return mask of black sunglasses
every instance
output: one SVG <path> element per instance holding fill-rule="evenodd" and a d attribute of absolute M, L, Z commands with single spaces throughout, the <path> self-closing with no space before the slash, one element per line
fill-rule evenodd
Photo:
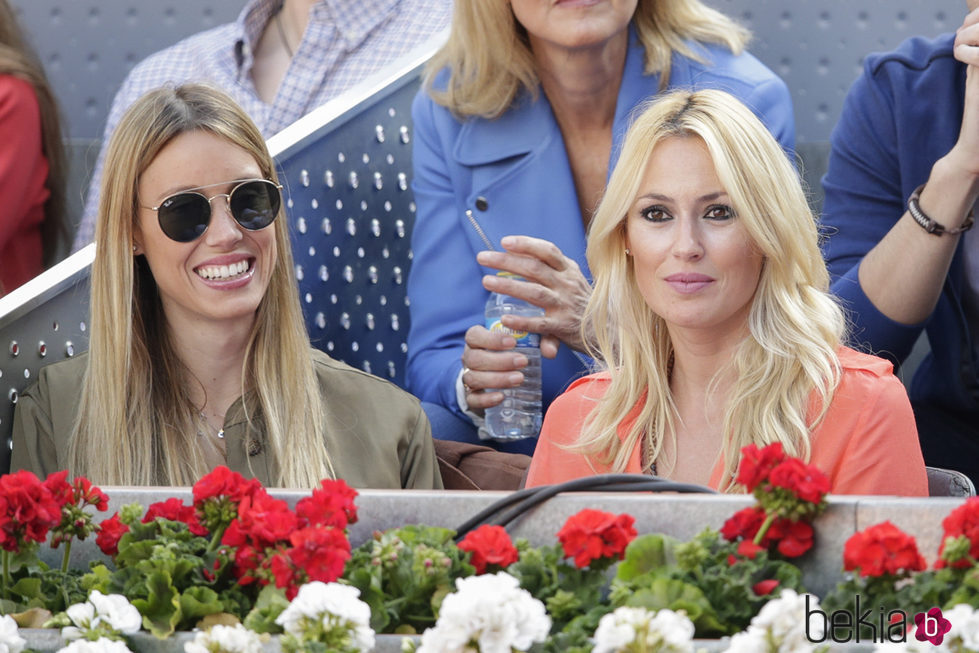
<path fill-rule="evenodd" d="M 220 193 L 209 198 L 197 191 L 209 186 L 179 192 L 166 198 L 157 207 L 147 207 L 157 212 L 159 224 L 165 235 L 177 242 L 190 242 L 200 237 L 208 228 L 211 217 L 211 202 L 218 197 L 226 198 L 231 215 L 242 228 L 251 231 L 260 230 L 270 225 L 278 214 L 282 200 L 280 189 L 283 187 L 265 179 L 247 179 L 241 181 L 228 193 Z"/>

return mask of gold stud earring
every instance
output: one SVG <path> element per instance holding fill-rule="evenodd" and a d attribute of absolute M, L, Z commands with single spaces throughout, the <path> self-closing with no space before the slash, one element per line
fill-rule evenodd
<path fill-rule="evenodd" d="M 625 249 L 625 253 L 627 256 L 631 255 L 631 250 L 628 248 Z"/>

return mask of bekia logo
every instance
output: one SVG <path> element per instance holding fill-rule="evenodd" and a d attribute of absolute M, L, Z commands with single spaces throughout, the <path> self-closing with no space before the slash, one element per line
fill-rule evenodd
<path fill-rule="evenodd" d="M 862 609 L 860 594 L 854 596 L 853 610 L 834 610 L 828 614 L 819 608 L 811 607 L 808 594 L 805 603 L 806 627 L 806 637 L 810 643 L 822 643 L 829 640 L 837 643 L 869 641 L 881 643 L 886 642 L 906 642 L 912 631 L 916 640 L 940 646 L 952 626 L 950 620 L 945 618 L 940 607 L 934 607 L 925 612 L 916 613 L 913 618 L 913 628 L 908 622 L 908 615 L 905 611 L 897 609 L 888 610 L 880 605 L 876 612 L 872 609 Z"/>
<path fill-rule="evenodd" d="M 945 619 L 940 608 L 936 607 L 930 609 L 927 613 L 918 613 L 914 616 L 915 630 L 915 637 L 918 641 L 929 642 L 936 646 L 941 645 L 945 636 L 951 628 L 951 624 L 949 620 Z"/>

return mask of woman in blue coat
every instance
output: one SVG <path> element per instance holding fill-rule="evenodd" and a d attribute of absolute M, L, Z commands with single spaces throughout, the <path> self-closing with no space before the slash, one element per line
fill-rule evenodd
<path fill-rule="evenodd" d="M 426 402 L 435 437 L 478 441 L 474 426 L 486 408 L 502 401 L 502 392 L 485 390 L 519 386 L 527 359 L 513 350 L 513 339 L 483 328 L 483 308 L 490 290 L 522 298 L 545 309 L 543 318 L 505 317 L 504 325 L 541 334 L 543 402 L 545 406 L 587 368 L 579 319 L 591 289 L 584 254 L 588 226 L 635 108 L 659 92 L 674 88 L 717 88 L 735 95 L 759 116 L 788 152 L 794 145 L 793 111 L 786 85 L 744 49 L 749 34 L 724 15 L 694 0 L 456 0 L 449 40 L 431 62 L 425 85 L 414 101 L 414 182 L 417 216 L 412 238 L 414 257 L 408 283 L 411 308 L 407 377 L 410 390 Z M 535 439 L 505 444 L 502 449 L 532 453 Z M 496 277 L 498 269 L 517 273 L 524 280 Z"/>

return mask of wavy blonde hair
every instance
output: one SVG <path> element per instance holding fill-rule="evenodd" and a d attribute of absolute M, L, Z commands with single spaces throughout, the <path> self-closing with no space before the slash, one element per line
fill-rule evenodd
<path fill-rule="evenodd" d="M 430 60 L 426 69 L 425 88 L 436 102 L 448 108 L 459 117 L 496 118 L 509 109 L 521 91 L 537 96 L 540 84 L 526 31 L 516 19 L 508 0 L 455 0 L 449 40 Z M 639 0 L 632 22 L 646 53 L 645 74 L 660 73 L 659 89 L 668 87 L 672 55 L 677 52 L 697 60 L 702 59 L 690 45 L 690 41 L 721 44 L 737 55 L 743 50 L 750 38 L 748 31 L 728 17 L 696 0 Z M 434 85 L 435 76 L 442 70 L 447 70 L 448 78 L 443 90 L 441 81 Z"/>
<path fill-rule="evenodd" d="M 665 439 L 674 433 L 675 412 L 669 385 L 669 367 L 673 350 L 665 321 L 648 307 L 639 291 L 631 258 L 626 256 L 626 216 L 634 205 L 651 152 L 664 138 L 700 138 L 709 151 L 719 179 L 755 247 L 764 255 L 764 264 L 748 317 L 749 336 L 739 345 L 729 364 L 736 380 L 724 412 L 722 453 L 725 463 L 724 489 L 733 490 L 732 480 L 743 445 L 781 442 L 788 453 L 810 459 L 810 431 L 824 416 L 841 375 L 837 353 L 845 328 L 843 312 L 828 292 L 828 274 L 818 246 L 818 229 L 797 173 L 784 152 L 757 117 L 732 95 L 714 90 L 671 92 L 647 107 L 630 127 L 619 159 L 591 226 L 586 255 L 594 280 L 594 290 L 583 317 L 583 332 L 596 334 L 596 355 L 608 362 L 611 386 L 589 415 L 575 448 L 621 471 L 642 437 L 648 438 L 644 465 L 650 465 L 662 453 Z M 645 405 L 621 442 L 616 428 L 645 395 Z"/>
<path fill-rule="evenodd" d="M 275 166 L 260 132 L 244 111 L 222 91 L 203 85 L 189 84 L 150 92 L 135 103 L 122 118 L 107 148 L 96 227 L 96 256 L 91 270 L 91 334 L 89 364 L 83 387 L 79 417 L 69 443 L 68 458 L 73 473 L 103 484 L 152 485 L 190 485 L 207 471 L 198 436 L 200 416 L 187 390 L 189 374 L 171 343 L 157 287 L 145 259 L 133 255 L 134 232 L 139 209 L 138 184 L 141 174 L 174 137 L 197 129 L 215 135 L 251 153 L 265 178 L 277 182 Z M 297 292 L 286 220 L 281 213 L 273 225 L 277 256 L 268 288 L 258 308 L 242 368 L 242 392 L 249 421 L 261 417 L 272 458 L 279 471 L 275 486 L 310 487 L 334 473 L 323 439 L 325 418 Z"/>

